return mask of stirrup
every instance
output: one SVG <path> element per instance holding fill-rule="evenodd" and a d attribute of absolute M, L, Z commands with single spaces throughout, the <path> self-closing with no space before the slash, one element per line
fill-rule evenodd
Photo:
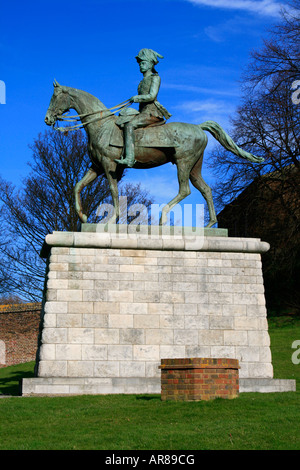
<path fill-rule="evenodd" d="M 132 167 L 133 167 L 136 162 L 136 160 L 134 158 L 132 159 L 129 158 L 129 159 L 126 157 L 127 158 L 115 159 L 115 162 L 119 164 L 126 165 L 131 168 Z"/>

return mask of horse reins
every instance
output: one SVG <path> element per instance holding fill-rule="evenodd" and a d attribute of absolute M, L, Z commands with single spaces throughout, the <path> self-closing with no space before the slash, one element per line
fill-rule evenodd
<path fill-rule="evenodd" d="M 127 100 L 111 108 L 108 108 L 103 111 L 99 111 L 71 116 L 57 115 L 57 120 L 61 121 L 70 122 L 76 122 L 80 121 L 82 117 L 92 116 L 96 114 L 100 114 L 101 116 L 91 120 L 87 122 L 68 127 L 53 127 L 54 129 L 61 132 L 69 132 L 69 131 L 81 128 L 91 123 L 99 121 L 103 119 L 111 117 L 122 109 L 131 106 L 131 100 Z M 109 114 L 105 116 L 101 115 L 105 112 L 109 112 Z"/>

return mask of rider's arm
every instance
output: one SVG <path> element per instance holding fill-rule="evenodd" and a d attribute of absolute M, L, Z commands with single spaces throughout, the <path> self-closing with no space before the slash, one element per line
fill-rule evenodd
<path fill-rule="evenodd" d="M 130 101 L 132 101 L 136 103 L 139 103 L 152 102 L 156 100 L 159 91 L 161 80 L 159 76 L 160 75 L 153 75 L 150 90 L 148 94 L 137 95 L 132 97 Z"/>

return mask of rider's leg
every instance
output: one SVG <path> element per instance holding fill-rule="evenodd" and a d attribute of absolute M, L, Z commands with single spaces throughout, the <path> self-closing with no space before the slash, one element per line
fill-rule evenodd
<path fill-rule="evenodd" d="M 128 167 L 133 167 L 135 163 L 135 137 L 134 133 L 135 127 L 130 122 L 126 124 L 125 125 L 124 129 L 125 147 L 125 161 L 122 163 L 126 163 Z"/>
<path fill-rule="evenodd" d="M 125 145 L 124 143 L 125 151 L 125 159 L 115 160 L 118 163 L 120 163 L 129 167 L 133 167 L 136 162 L 135 159 L 135 141 L 134 130 L 139 128 L 143 128 L 160 120 L 159 118 L 149 115 L 145 115 L 141 114 L 132 119 L 132 120 L 124 125 L 124 135 Z"/>
<path fill-rule="evenodd" d="M 130 121 L 124 125 L 124 151 L 126 158 L 124 159 L 116 159 L 115 161 L 124 165 L 126 165 L 129 167 L 133 167 L 135 163 L 134 152 L 135 151 L 134 146 L 135 139 L 134 136 L 134 130 L 135 128 Z"/>

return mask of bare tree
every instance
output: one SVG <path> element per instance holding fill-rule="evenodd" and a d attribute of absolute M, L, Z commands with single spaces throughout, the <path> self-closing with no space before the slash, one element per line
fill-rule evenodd
<path fill-rule="evenodd" d="M 0 179 L 0 199 L 2 203 L 1 219 L 10 242 L 0 246 L 2 264 L 6 266 L 9 280 L 5 287 L 12 294 L 18 295 L 29 300 L 40 300 L 45 274 L 45 262 L 39 256 L 42 245 L 46 235 L 54 231 L 75 231 L 80 230 L 80 225 L 74 204 L 74 189 L 75 185 L 87 171 L 91 163 L 87 151 L 87 143 L 85 135 L 79 131 L 73 133 L 61 134 L 51 130 L 39 136 L 31 146 L 33 159 L 29 164 L 31 170 L 29 175 L 25 177 L 21 188 L 16 188 L 10 183 Z M 89 215 L 89 223 L 98 223 L 102 217 L 97 215 L 97 209 L 101 203 L 112 203 L 108 183 L 105 177 L 100 175 L 97 180 L 83 191 L 82 198 L 84 209 Z M 128 185 L 124 186 L 121 181 L 121 195 L 126 193 L 128 207 L 139 202 L 149 208 L 151 202 L 150 197 L 146 191 L 142 191 L 138 185 Z"/>
<path fill-rule="evenodd" d="M 10 278 L 7 266 L 3 258 L 1 256 L 0 258 L 0 297 L 6 294 L 7 292 L 8 286 L 10 283 Z M 3 250 L 4 250 L 8 243 L 8 239 L 4 236 L 5 231 L 3 229 L 3 225 L 0 220 L 0 255 Z"/>
<path fill-rule="evenodd" d="M 240 105 L 231 121 L 232 129 L 230 133 L 237 145 L 254 154 L 265 158 L 264 164 L 255 164 L 239 161 L 222 148 L 216 148 L 212 153 L 210 161 L 211 170 L 217 174 L 217 182 L 214 189 L 216 206 L 219 211 L 231 204 L 235 211 L 247 211 L 251 216 L 252 223 L 243 228 L 242 232 L 234 234 L 241 236 L 257 236 L 271 243 L 271 251 L 264 256 L 264 270 L 267 298 L 270 306 L 274 300 L 287 306 L 300 308 L 300 301 L 296 279 L 300 272 L 300 244 L 299 239 L 300 219 L 300 105 L 292 102 L 292 82 L 300 77 L 300 0 L 294 0 L 290 5 L 289 9 L 283 12 L 281 22 L 273 30 L 261 49 L 252 53 L 250 64 L 243 78 L 244 94 Z"/>
<path fill-rule="evenodd" d="M 264 44 L 262 48 L 251 53 L 251 60 L 244 74 L 244 82 L 249 86 L 266 85 L 276 75 L 278 85 L 283 81 L 292 83 L 292 81 L 300 78 L 300 0 L 292 0 L 282 9 L 281 16 L 281 21 L 270 31 L 268 36 L 263 42 Z"/>

